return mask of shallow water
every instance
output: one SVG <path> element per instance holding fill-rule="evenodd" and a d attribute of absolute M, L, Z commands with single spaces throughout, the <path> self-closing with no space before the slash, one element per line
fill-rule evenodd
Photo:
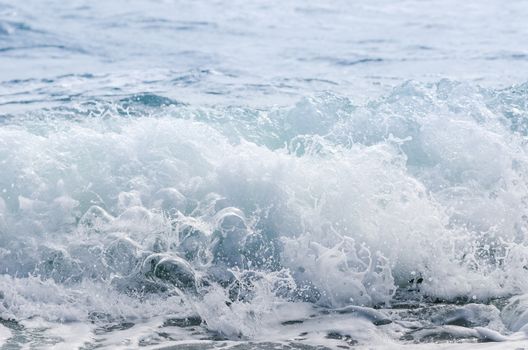
<path fill-rule="evenodd" d="M 299 1 L 245 2 L 119 1 L 108 2 L 2 1 L 0 7 L 0 342 L 5 349 L 92 348 L 240 349 L 437 348 L 514 349 L 528 346 L 528 216 L 528 50 L 526 46 L 528 6 L 523 2 L 377 1 L 306 3 Z"/>

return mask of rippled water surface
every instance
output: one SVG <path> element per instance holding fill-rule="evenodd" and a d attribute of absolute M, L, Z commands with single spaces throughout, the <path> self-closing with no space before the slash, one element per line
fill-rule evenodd
<path fill-rule="evenodd" d="M 512 349 L 528 347 L 528 24 L 528 4 L 522 0 L 503 1 L 226 1 L 126 0 L 104 1 L 0 1 L 0 348 L 5 349 L 359 349 Z"/>

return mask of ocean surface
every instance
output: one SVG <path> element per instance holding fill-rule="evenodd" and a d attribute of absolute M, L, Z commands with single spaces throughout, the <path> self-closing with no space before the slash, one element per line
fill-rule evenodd
<path fill-rule="evenodd" d="M 528 2 L 522 0 L 322 1 L 37 0 L 0 0 L 0 349 L 8 349 L 370 349 L 528 349 Z"/>

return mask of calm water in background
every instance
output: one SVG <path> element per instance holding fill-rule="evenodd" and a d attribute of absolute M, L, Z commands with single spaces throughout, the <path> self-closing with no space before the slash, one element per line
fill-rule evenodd
<path fill-rule="evenodd" d="M 378 348 L 513 348 L 526 346 L 528 311 L 528 178 L 528 3 L 524 1 L 204 1 L 148 0 L 126 1 L 0 1 L 0 307 L 0 345 L 4 348 L 178 348 L 350 348 L 357 345 Z"/>
<path fill-rule="evenodd" d="M 407 80 L 434 81 L 445 78 L 475 82 L 486 86 L 499 87 L 524 82 L 528 65 L 526 42 L 528 9 L 524 1 L 483 1 L 479 2 L 437 1 L 336 1 L 316 2 L 286 1 L 197 1 L 113 1 L 46 1 L 2 2 L 0 10 L 1 63 L 0 67 L 2 112 L 11 112 L 95 96 L 121 95 L 150 91 L 185 102 L 215 104 L 268 106 L 289 103 L 314 91 L 331 90 L 351 96 L 354 100 L 377 95 Z"/>

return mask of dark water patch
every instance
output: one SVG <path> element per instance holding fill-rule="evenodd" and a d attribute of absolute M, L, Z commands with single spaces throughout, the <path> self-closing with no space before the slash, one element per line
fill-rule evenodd
<path fill-rule="evenodd" d="M 17 349 L 34 348 L 33 345 L 38 344 L 38 348 L 47 348 L 59 343 L 63 340 L 59 337 L 46 335 L 45 332 L 48 328 L 44 327 L 28 328 L 25 327 L 16 320 L 7 320 L 0 318 L 0 324 L 11 330 L 12 334 L 0 348 L 3 349 Z"/>
<path fill-rule="evenodd" d="M 432 51 L 437 50 L 433 47 L 428 45 L 415 45 L 408 47 L 412 50 L 425 51 Z"/>
<path fill-rule="evenodd" d="M 131 322 L 124 321 L 119 323 L 111 324 L 102 326 L 96 329 L 94 332 L 97 335 L 99 335 L 116 331 L 126 330 L 132 328 L 135 324 Z"/>
<path fill-rule="evenodd" d="M 157 29 L 155 30 L 164 29 L 168 29 L 178 31 L 196 31 L 206 29 L 215 29 L 219 26 L 216 23 L 204 21 L 180 21 L 174 22 L 163 19 L 155 18 L 143 21 L 144 25 L 143 26 L 144 29 Z"/>
<path fill-rule="evenodd" d="M 67 74 L 61 75 L 51 78 L 47 77 L 38 79 L 36 78 L 16 79 L 12 79 L 0 82 L 1 85 L 9 86 L 13 85 L 28 84 L 38 83 L 49 84 L 56 83 L 62 79 L 77 78 L 84 79 L 103 78 L 108 75 L 104 75 L 96 76 L 90 73 L 83 73 L 81 74 Z"/>
<path fill-rule="evenodd" d="M 181 74 L 175 78 L 170 81 L 177 86 L 189 86 L 195 84 L 204 80 L 204 79 L 212 74 L 211 70 L 203 69 L 194 70 Z"/>
<path fill-rule="evenodd" d="M 350 335 L 342 334 L 338 332 L 329 332 L 326 336 L 327 339 L 340 340 L 345 342 L 348 344 L 353 346 L 358 344 L 358 341 L 352 338 Z"/>
<path fill-rule="evenodd" d="M 304 323 L 304 320 L 288 320 L 290 321 L 285 321 L 281 323 L 281 324 L 285 326 L 288 325 L 300 324 Z"/>
<path fill-rule="evenodd" d="M 346 314 L 354 314 L 360 317 L 362 317 L 368 320 L 377 326 L 386 325 L 392 323 L 392 320 L 384 313 L 380 311 L 371 308 L 351 305 L 346 307 L 329 310 L 328 309 L 329 313 Z"/>
<path fill-rule="evenodd" d="M 394 41 L 389 39 L 384 39 L 378 38 L 380 39 L 372 39 L 360 40 L 356 42 L 359 44 L 381 44 L 394 43 Z"/>
<path fill-rule="evenodd" d="M 364 58 L 360 59 L 345 59 L 337 60 L 334 62 L 336 65 L 347 66 L 357 65 L 361 64 L 376 63 L 383 62 L 384 60 L 380 58 Z"/>
<path fill-rule="evenodd" d="M 68 96 L 66 97 L 57 98 L 51 99 L 34 99 L 20 100 L 5 102 L 0 103 L 0 106 L 17 105 L 23 105 L 40 104 L 38 103 L 47 104 L 51 104 L 59 102 L 71 102 L 72 98 Z"/>
<path fill-rule="evenodd" d="M 66 74 L 57 76 L 56 80 L 57 79 L 76 78 L 90 79 L 94 78 L 97 76 L 91 73 L 83 73 L 79 74 Z M 99 75 L 97 77 L 102 78 L 106 77 L 108 75 Z"/>
<path fill-rule="evenodd" d="M 510 54 L 496 55 L 483 57 L 486 60 L 492 61 L 499 60 L 510 60 L 521 61 L 528 60 L 528 54 L 524 53 L 512 53 Z"/>
<path fill-rule="evenodd" d="M 37 51 L 44 49 L 56 49 L 58 50 L 81 54 L 90 54 L 86 50 L 76 47 L 72 47 L 64 45 L 42 44 L 41 45 L 21 46 L 15 46 L 1 47 L 0 52 L 26 51 L 32 50 Z"/>
<path fill-rule="evenodd" d="M 161 107 L 183 105 L 181 102 L 162 96 L 151 93 L 139 93 L 126 98 L 121 99 L 120 102 L 124 108 L 141 105 L 141 106 L 157 108 Z"/>
<path fill-rule="evenodd" d="M 8 319 L 0 318 L 0 324 L 12 330 L 16 331 L 20 331 L 24 329 L 24 326 L 22 325 L 17 321 L 13 319 Z"/>
<path fill-rule="evenodd" d="M 13 34 L 16 31 L 30 30 L 30 27 L 23 23 L 11 22 L 6 22 L 0 21 L 0 36 L 9 35 Z"/>
<path fill-rule="evenodd" d="M 168 333 L 164 332 L 157 332 L 153 334 L 140 340 L 139 340 L 138 344 L 140 347 L 147 346 L 158 345 L 164 342 L 178 340 L 172 336 Z"/>
<path fill-rule="evenodd" d="M 331 85 L 335 85 L 335 86 L 339 85 L 338 83 L 327 79 L 313 78 L 306 78 L 302 80 L 309 83 L 315 82 L 316 83 L 323 83 Z"/>
<path fill-rule="evenodd" d="M 414 343 L 437 343 L 458 342 L 462 341 L 469 342 L 476 342 L 479 337 L 476 331 L 468 328 L 455 326 L 445 326 L 443 327 L 425 328 L 421 328 L 414 330 L 412 330 L 401 337 L 400 340 L 405 341 L 410 341 Z"/>
<path fill-rule="evenodd" d="M 312 61 L 317 62 L 325 62 L 333 65 L 342 66 L 351 66 L 364 64 L 385 62 L 385 60 L 381 58 L 377 57 L 361 57 L 361 56 L 353 58 L 341 58 L 322 56 L 317 56 L 309 58 L 303 57 L 298 58 L 299 61 L 304 62 L 308 62 Z"/>
<path fill-rule="evenodd" d="M 226 92 L 219 91 L 207 90 L 209 91 L 204 91 L 205 94 L 214 95 L 224 95 L 225 93 Z"/>
<path fill-rule="evenodd" d="M 162 327 L 171 327 L 169 326 L 184 327 L 199 326 L 201 325 L 203 321 L 200 316 L 187 316 L 189 317 L 179 318 L 170 318 L 164 321 Z"/>

